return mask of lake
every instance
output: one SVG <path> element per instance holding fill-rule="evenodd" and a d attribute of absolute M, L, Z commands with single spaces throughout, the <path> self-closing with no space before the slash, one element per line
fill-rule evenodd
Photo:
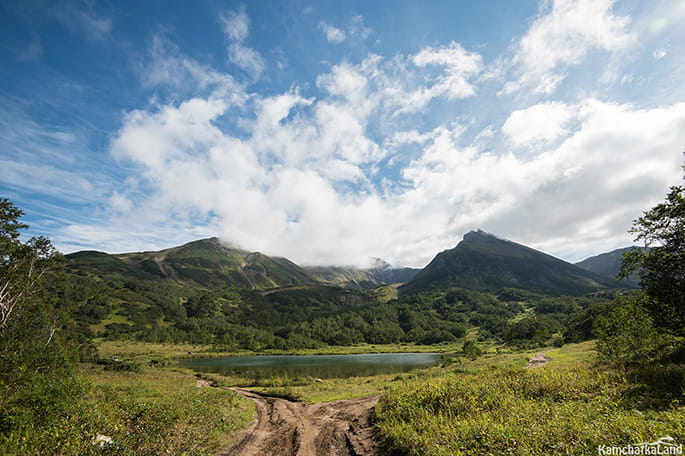
<path fill-rule="evenodd" d="M 432 353 L 394 353 L 384 354 L 375 354 L 329 355 L 272 355 L 238 356 L 183 360 L 181 365 L 199 372 L 216 373 L 226 375 L 237 375 L 253 378 L 258 376 L 262 377 L 283 376 L 294 377 L 339 378 L 385 374 L 405 372 L 418 368 L 428 367 L 437 363 L 441 355 Z"/>

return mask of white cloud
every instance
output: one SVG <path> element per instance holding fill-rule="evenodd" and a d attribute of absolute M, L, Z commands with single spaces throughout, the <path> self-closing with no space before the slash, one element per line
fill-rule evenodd
<path fill-rule="evenodd" d="M 502 90 L 503 94 L 513 93 L 527 87 L 538 93 L 552 93 L 565 77 L 570 66 L 579 64 L 591 50 L 597 49 L 616 53 L 624 49 L 635 40 L 628 30 L 630 18 L 613 14 L 612 9 L 615 0 L 555 0 L 549 8 L 549 3 L 543 3 L 546 7 L 519 42 L 512 63 L 514 72 L 519 78 L 515 80 L 507 82 Z"/>
<path fill-rule="evenodd" d="M 630 74 L 626 74 L 621 78 L 620 85 L 623 86 L 629 84 L 631 84 L 634 80 L 635 78 L 633 74 L 632 73 Z"/>
<path fill-rule="evenodd" d="M 324 33 L 328 42 L 336 43 L 340 43 L 344 41 L 346 37 L 346 35 L 344 31 L 324 21 L 319 21 L 319 27 Z"/>
<path fill-rule="evenodd" d="M 127 209 L 133 204 L 129 218 L 154 225 L 197 226 L 191 220 L 207 220 L 204 227 L 245 248 L 283 255 L 301 263 L 330 264 L 363 264 L 370 256 L 381 255 L 393 263 L 422 266 L 439 250 L 453 246 L 469 229 L 482 228 L 554 253 L 593 252 L 629 241 L 625 230 L 640 212 L 661 199 L 668 185 L 680 179 L 680 150 L 685 139 L 685 104 L 646 110 L 589 99 L 572 106 L 559 103 L 543 103 L 512 113 L 501 131 L 517 145 L 541 142 L 550 146 L 532 158 L 484 152 L 477 143 L 467 146 L 464 125 L 440 126 L 431 131 L 398 131 L 383 145 L 370 138 L 366 130 L 373 115 L 383 109 L 383 101 L 368 102 L 384 95 L 384 86 L 375 84 L 369 67 L 340 64 L 318 79 L 319 86 L 329 93 L 321 99 L 304 98 L 295 90 L 272 97 L 258 97 L 248 137 L 239 139 L 215 124 L 229 106 L 224 100 L 210 97 L 192 99 L 154 111 L 132 111 L 111 146 L 115 156 L 140 165 L 140 178 L 155 191 L 141 200 L 128 197 L 124 189 L 113 197 L 113 203 Z M 370 184 L 374 166 L 394 149 L 409 144 L 422 145 L 420 156 L 401 167 L 402 184 L 377 190 Z M 572 133 L 567 125 L 571 120 L 579 123 Z M 497 130 L 485 129 L 490 139 Z"/>
<path fill-rule="evenodd" d="M 348 37 L 353 38 L 358 38 L 365 41 L 373 31 L 373 30 L 365 25 L 364 18 L 362 15 L 354 15 L 351 19 L 348 27 L 344 30 L 341 28 L 336 27 L 323 20 L 319 22 L 318 27 L 324 34 L 328 42 L 335 43 L 343 43 Z"/>
<path fill-rule="evenodd" d="M 265 67 L 264 61 L 259 53 L 253 49 L 236 43 L 228 45 L 228 51 L 229 61 L 247 72 L 254 77 L 258 77 L 264 71 Z"/>
<path fill-rule="evenodd" d="M 413 63 L 419 67 L 425 67 L 430 65 L 443 66 L 445 71 L 438 76 L 434 85 L 427 91 L 431 98 L 443 95 L 452 100 L 475 95 L 475 88 L 468 80 L 482 71 L 482 59 L 479 54 L 467 51 L 459 44 L 452 41 L 448 46 L 438 48 L 426 47 L 413 57 Z"/>
<path fill-rule="evenodd" d="M 230 77 L 183 55 L 159 37 L 153 44 L 143 79 L 149 85 L 168 84 L 176 90 L 177 99 L 128 112 L 110 145 L 110 153 L 131 171 L 128 182 L 107 192 L 107 205 L 115 213 L 101 225 L 81 223 L 66 227 L 63 235 L 75 244 L 134 250 L 173 245 L 174 241 L 219 234 L 224 239 L 250 250 L 282 255 L 305 264 L 362 264 L 375 255 L 399 265 L 424 266 L 436 252 L 455 245 L 465 231 L 481 228 L 556 254 L 583 256 L 627 243 L 630 221 L 663 197 L 668 185 L 680 181 L 681 148 L 685 141 L 685 103 L 645 109 L 582 97 L 570 102 L 545 101 L 512 112 L 502 124 L 479 125 L 467 118 L 433 116 L 428 104 L 437 99 L 457 104 L 479 92 L 485 67 L 480 54 L 466 50 L 458 42 L 423 48 L 417 54 L 386 59 L 372 53 L 359 63 L 340 62 L 316 78 L 316 97 L 308 95 L 306 86 L 267 96 L 248 92 Z M 585 3 L 556 2 L 552 11 L 534 22 L 528 39 L 548 39 L 547 47 L 538 54 L 533 45 L 522 39 L 518 67 L 522 71 L 544 54 L 553 58 L 528 80 L 523 72 L 517 82 L 537 89 L 546 80 L 551 84 L 591 49 L 620 50 L 625 43 L 627 20 L 610 15 L 610 2 L 598 9 Z M 223 18 L 228 45 L 242 46 L 250 31 L 247 17 L 242 9 Z M 579 24 L 592 11 L 596 12 L 595 24 Z M 600 34 L 599 23 L 610 27 Z M 580 50 L 566 49 L 578 43 Z"/>
<path fill-rule="evenodd" d="M 153 36 L 151 45 L 148 51 L 148 59 L 139 65 L 139 71 L 142 84 L 146 86 L 168 85 L 173 87 L 178 95 L 191 95 L 208 91 L 226 98 L 231 98 L 233 103 L 242 104 L 248 96 L 231 75 L 219 72 L 182 54 L 175 45 L 158 34 Z"/>
<path fill-rule="evenodd" d="M 657 60 L 659 60 L 667 55 L 667 51 L 663 48 L 659 48 L 655 50 L 654 49 L 653 55 L 652 53 L 654 59 Z"/>
<path fill-rule="evenodd" d="M 224 28 L 224 32 L 229 40 L 241 42 L 247 38 L 249 31 L 249 19 L 243 6 L 240 10 L 230 12 L 220 18 Z"/>
<path fill-rule="evenodd" d="M 361 15 L 357 15 L 352 17 L 351 24 L 349 30 L 350 35 L 355 36 L 359 36 L 363 40 L 367 39 L 369 35 L 373 32 L 371 28 L 367 27 L 364 22 L 364 17 Z"/>
<path fill-rule="evenodd" d="M 258 78 L 265 69 L 265 63 L 260 53 L 254 49 L 243 45 L 249 34 L 249 19 L 243 7 L 236 11 L 230 12 L 220 18 L 226 36 L 228 41 L 227 50 L 228 58 L 230 62 L 245 71 L 254 78 Z"/>
<path fill-rule="evenodd" d="M 567 127 L 574 114 L 573 108 L 563 103 L 557 102 L 549 102 L 534 105 L 522 110 L 513 111 L 502 126 L 502 131 L 511 141 L 515 146 L 521 146 L 539 143 L 546 144 L 566 135 L 568 131 Z"/>

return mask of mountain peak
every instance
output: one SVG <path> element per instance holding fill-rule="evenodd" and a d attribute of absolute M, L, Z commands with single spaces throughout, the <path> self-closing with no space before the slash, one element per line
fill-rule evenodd
<path fill-rule="evenodd" d="M 575 295 L 618 286 L 613 280 L 599 276 L 554 257 L 526 246 L 496 236 L 481 230 L 465 233 L 463 240 L 455 248 L 441 252 L 432 260 L 430 264 L 399 290 L 403 292 L 418 292 L 430 290 L 460 287 L 484 291 L 496 291 L 502 288 L 511 287 L 557 295 L 566 294 Z"/>
<path fill-rule="evenodd" d="M 481 229 L 476 229 L 478 230 L 474 230 L 467 232 L 463 237 L 463 241 L 467 241 L 475 239 L 492 238 L 497 239 L 501 239 L 493 234 L 485 231 Z"/>
<path fill-rule="evenodd" d="M 385 270 L 392 269 L 392 265 L 380 258 L 376 257 L 372 258 L 372 263 L 370 269 L 375 270 L 381 271 Z"/>

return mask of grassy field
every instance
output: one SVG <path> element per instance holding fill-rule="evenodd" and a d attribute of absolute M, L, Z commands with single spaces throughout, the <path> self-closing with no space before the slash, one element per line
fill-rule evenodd
<path fill-rule="evenodd" d="M 682 368 L 657 372 L 631 373 L 595 366 L 591 342 L 548 351 L 553 362 L 543 367 L 527 370 L 522 368 L 526 363 L 526 356 L 513 354 L 488 356 L 478 360 L 450 366 L 438 374 L 429 370 L 397 382 L 388 389 L 377 406 L 377 426 L 385 448 L 398 454 L 411 456 L 506 455 L 596 455 L 598 445 L 620 446 L 642 442 L 653 442 L 664 436 L 671 436 L 681 443 L 685 441 L 685 416 Z"/>
<path fill-rule="evenodd" d="M 250 401 L 230 391 L 214 388 L 201 388 L 196 386 L 197 379 L 191 375 L 164 369 L 143 368 L 135 372 L 106 371 L 103 366 L 84 364 L 75 371 L 81 389 L 70 397 L 61 398 L 66 404 L 60 416 L 38 426 L 24 426 L 14 432 L 12 440 L 0 442 L 0 454 L 17 455 L 208 455 L 229 444 L 236 431 L 245 427 L 251 421 L 254 409 Z M 101 448 L 93 443 L 98 434 L 110 437 L 113 443 Z"/>
<path fill-rule="evenodd" d="M 483 356 L 472 360 L 458 354 L 460 346 L 428 347 L 446 349 L 439 366 L 398 374 L 317 381 L 313 378 L 283 377 L 252 379 L 203 374 L 203 378 L 218 386 L 245 386 L 263 392 L 299 398 L 311 403 L 376 394 L 382 395 L 375 413 L 379 437 L 388 453 L 407 456 L 510 455 L 597 455 L 597 446 L 652 442 L 669 435 L 679 443 L 685 442 L 685 386 L 682 368 L 672 367 L 658 370 L 622 371 L 596 365 L 592 341 L 548 350 L 552 362 L 538 369 L 523 369 L 534 352 L 511 352 L 491 345 Z M 133 371 L 112 371 L 110 367 L 85 363 L 76 370 L 83 394 L 74 396 L 70 414 L 40 430 L 40 443 L 26 430 L 25 435 L 1 448 L 6 454 L 151 454 L 206 455 L 226 446 L 252 419 L 253 405 L 247 399 L 221 388 L 198 388 L 192 371 L 176 367 L 173 360 L 188 356 L 189 351 L 206 356 L 213 353 L 210 346 L 173 346 L 126 342 L 108 342 L 100 345 L 101 355 L 118 357 Z M 367 351 L 422 351 L 426 346 L 377 346 Z M 97 433 L 112 437 L 114 444 L 101 451 L 91 443 Z M 327 353 L 358 353 L 363 347 L 335 348 Z"/>

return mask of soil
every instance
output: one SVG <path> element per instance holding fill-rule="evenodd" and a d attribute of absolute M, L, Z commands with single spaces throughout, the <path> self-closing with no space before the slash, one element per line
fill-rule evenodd
<path fill-rule="evenodd" d="M 255 403 L 256 415 L 254 420 L 235 445 L 219 453 L 226 456 L 253 456 L 258 455 L 281 456 L 379 456 L 381 452 L 373 434 L 372 414 L 379 397 L 378 395 L 352 399 L 312 404 L 264 395 L 249 390 L 238 388 L 230 388 L 234 391 L 250 399 Z"/>
<path fill-rule="evenodd" d="M 527 369 L 540 367 L 545 365 L 551 361 L 551 359 L 546 353 L 548 352 L 541 352 L 534 354 L 529 361 L 526 367 Z"/>

